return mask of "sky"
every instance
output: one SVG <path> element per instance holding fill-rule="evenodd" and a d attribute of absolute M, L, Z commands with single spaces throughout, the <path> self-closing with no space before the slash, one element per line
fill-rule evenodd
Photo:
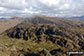
<path fill-rule="evenodd" d="M 19 16 L 28 17 L 28 16 L 43 15 L 53 16 L 60 17 L 66 17 L 79 16 L 83 16 L 84 14 L 84 0 L 0 0 L 0 17 L 4 17 Z"/>

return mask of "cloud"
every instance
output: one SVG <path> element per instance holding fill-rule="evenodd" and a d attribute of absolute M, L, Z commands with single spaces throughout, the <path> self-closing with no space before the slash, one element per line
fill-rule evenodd
<path fill-rule="evenodd" d="M 18 9 L 25 8 L 26 4 L 25 0 L 16 0 L 18 1 L 12 0 L 0 0 L 0 6 L 3 7 L 11 9 Z"/>
<path fill-rule="evenodd" d="M 46 15 L 58 16 L 65 17 L 69 17 L 75 15 L 81 15 L 79 16 L 84 15 L 84 7 L 83 9 L 84 4 L 84 0 L 30 0 L 32 1 L 28 0 L 15 0 L 17 1 L 13 0 L 0 0 L 0 16 L 23 16 L 38 15 L 43 15 L 41 14 Z"/>
<path fill-rule="evenodd" d="M 40 2 L 48 6 L 54 6 L 58 5 L 60 0 L 37 0 Z"/>

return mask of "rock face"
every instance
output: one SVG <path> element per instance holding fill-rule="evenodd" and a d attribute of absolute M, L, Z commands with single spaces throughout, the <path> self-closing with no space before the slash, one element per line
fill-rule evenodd
<path fill-rule="evenodd" d="M 71 47 L 72 50 L 74 48 L 73 44 L 75 44 L 71 42 L 78 42 L 78 45 L 81 46 L 82 46 L 83 42 L 84 41 L 80 41 L 83 40 L 83 35 L 77 35 L 78 31 L 77 33 L 73 33 L 77 31 L 72 32 L 74 31 L 69 31 L 72 29 L 67 30 L 69 29 L 66 29 L 63 27 L 58 26 L 54 25 L 50 26 L 52 25 L 50 24 L 51 25 L 47 24 L 44 25 L 44 24 L 35 25 L 33 24 L 23 23 L 19 25 L 14 28 L 7 31 L 7 35 L 13 38 L 21 38 L 25 40 L 34 39 L 32 40 L 39 41 L 43 41 L 44 38 L 45 42 L 47 39 L 47 41 L 51 41 L 51 42 L 59 45 L 63 47 Z M 58 36 L 60 37 L 57 37 Z M 73 37 L 74 36 L 76 37 Z"/>
<path fill-rule="evenodd" d="M 64 20 L 60 19 L 56 19 L 51 17 L 50 18 L 46 17 L 37 17 L 33 18 L 27 18 L 24 20 L 25 21 L 19 24 L 13 28 L 10 29 L 6 31 L 5 32 L 6 35 L 13 39 L 13 38 L 16 39 L 20 39 L 16 41 L 20 41 L 19 42 L 21 41 L 26 43 L 21 43 L 22 50 L 17 51 L 21 53 L 25 56 L 44 56 L 42 55 L 47 56 L 53 56 L 51 55 L 55 56 L 59 56 L 57 55 L 61 56 L 62 54 L 66 54 L 67 56 L 66 52 L 74 50 L 72 51 L 84 51 L 84 27 L 79 24 L 81 23 L 76 22 L 75 24 L 73 20 L 69 20 L 63 19 Z M 16 51 L 17 48 L 13 46 L 14 47 L 11 47 L 13 51 Z M 36 46 L 41 46 L 39 47 L 43 49 L 41 50 L 38 49 L 40 48 Z M 31 41 L 29 42 L 26 41 Z M 27 44 L 27 48 L 26 46 Z M 52 19 L 54 20 L 51 20 Z M 32 44 L 29 44 L 30 43 Z M 30 45 L 32 46 L 29 46 Z M 37 52 L 34 52 L 35 51 Z"/>

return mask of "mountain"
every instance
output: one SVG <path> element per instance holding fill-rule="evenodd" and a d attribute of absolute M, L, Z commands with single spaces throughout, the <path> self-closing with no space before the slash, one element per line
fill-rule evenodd
<path fill-rule="evenodd" d="M 82 24 L 82 20 L 71 19 L 65 18 L 55 17 L 43 16 L 34 16 L 36 17 L 25 18 L 24 22 L 27 22 L 35 24 L 49 24 L 62 25 L 64 24 L 68 26 L 68 25 L 72 26 L 76 26 L 80 24 L 81 22 Z M 74 21 L 75 21 L 75 22 L 74 23 Z"/>
<path fill-rule="evenodd" d="M 4 56 L 69 56 L 69 54 L 67 52 L 71 51 L 76 52 L 74 51 L 78 52 L 76 51 L 80 52 L 78 51 L 84 52 L 84 23 L 83 23 L 84 21 L 83 21 L 76 19 L 59 18 L 58 17 L 42 16 L 33 16 L 35 17 L 24 18 L 21 23 L 20 23 L 13 27 L 8 29 L 1 34 L 3 35 L 0 35 L 0 44 L 1 50 L 0 52 L 1 56 L 3 55 Z M 80 55 L 80 56 L 84 56 L 84 55 Z M 76 56 L 78 55 L 73 55 Z"/>
<path fill-rule="evenodd" d="M 73 17 L 70 18 L 74 19 L 77 19 L 84 20 L 84 16 L 77 16 Z"/>

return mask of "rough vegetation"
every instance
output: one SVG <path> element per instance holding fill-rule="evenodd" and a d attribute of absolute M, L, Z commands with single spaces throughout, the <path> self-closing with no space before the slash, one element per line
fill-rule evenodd
<path fill-rule="evenodd" d="M 13 28 L 11 28 L 8 30 L 7 30 L 3 33 L 2 34 L 0 37 L 0 50 L 1 50 L 0 52 L 1 56 L 3 55 L 4 56 L 9 56 L 7 55 L 12 56 L 70 56 L 67 53 L 67 52 L 72 51 L 84 51 L 84 28 L 83 23 L 78 21 L 79 22 L 73 23 L 73 22 L 71 19 L 70 21 L 66 19 L 65 21 L 65 19 L 63 20 L 59 19 L 61 20 L 57 19 L 57 20 L 55 18 L 54 22 L 53 20 L 47 18 L 49 17 L 42 18 L 44 17 L 35 17 L 37 18 L 33 18 L 31 21 L 29 18 L 27 22 L 27 19 L 23 22 L 20 24 L 19 24 Z M 84 55 L 80 55 L 80 56 L 84 56 Z M 55 19 L 57 21 L 55 22 Z M 73 55 L 76 56 L 78 55 Z M 49 18 L 51 18 L 50 16 Z M 36 20 L 33 20 L 34 19 Z"/>

